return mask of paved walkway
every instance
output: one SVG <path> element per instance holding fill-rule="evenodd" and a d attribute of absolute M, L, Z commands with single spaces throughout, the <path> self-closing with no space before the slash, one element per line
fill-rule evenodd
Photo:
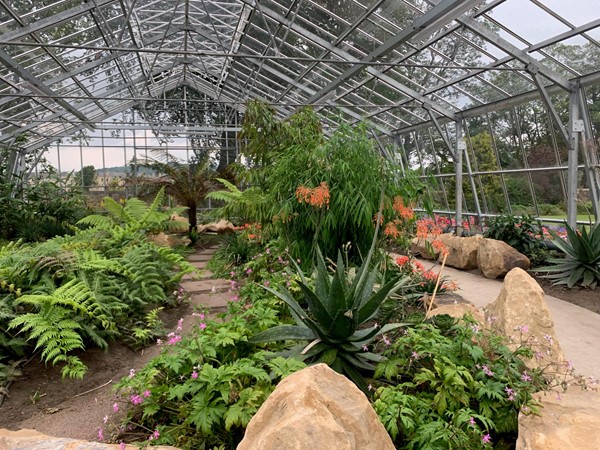
<path fill-rule="evenodd" d="M 600 379 L 600 315 L 580 307 L 551 296 L 546 295 L 548 306 L 554 320 L 556 336 L 559 340 L 566 358 L 573 362 L 576 372 L 588 376 L 593 376 Z M 497 298 L 502 288 L 502 281 L 487 279 L 477 273 L 462 271 L 448 267 L 443 270 L 445 275 L 459 284 L 458 294 L 471 302 L 477 307 L 483 307 Z M 600 303 L 600 291 L 598 291 L 598 300 Z"/>

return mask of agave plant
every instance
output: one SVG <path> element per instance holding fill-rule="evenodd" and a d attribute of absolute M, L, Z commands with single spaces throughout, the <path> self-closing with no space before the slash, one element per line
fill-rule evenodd
<path fill-rule="evenodd" d="M 581 232 L 566 225 L 567 241 L 561 239 L 554 231 L 550 230 L 555 245 L 565 253 L 565 258 L 556 258 L 547 260 L 554 265 L 538 269 L 538 271 L 548 273 L 543 277 L 553 280 L 554 284 L 566 285 L 570 288 L 577 284 L 594 289 L 600 281 L 600 222 L 591 226 L 589 232 L 583 226 Z"/>
<path fill-rule="evenodd" d="M 314 290 L 310 287 L 301 270 L 297 267 L 301 281 L 298 281 L 309 309 L 304 309 L 286 289 L 278 290 L 265 288 L 287 304 L 296 323 L 295 325 L 284 325 L 275 327 L 253 336 L 250 341 L 255 343 L 285 340 L 308 341 L 297 346 L 292 350 L 292 355 L 309 363 L 324 362 L 338 372 L 346 374 L 363 392 L 368 388 L 360 371 L 372 371 L 376 368 L 373 363 L 385 359 L 381 355 L 368 351 L 369 345 L 379 336 L 404 324 L 387 324 L 382 326 L 376 323 L 367 326 L 368 322 L 374 319 L 383 301 L 397 291 L 409 281 L 408 277 L 403 278 L 395 277 L 376 287 L 380 274 L 377 265 L 370 267 L 375 245 L 375 239 L 371 250 L 355 274 L 345 268 L 343 258 L 339 255 L 335 271 L 331 277 L 322 254 L 317 250 L 317 268 Z"/>

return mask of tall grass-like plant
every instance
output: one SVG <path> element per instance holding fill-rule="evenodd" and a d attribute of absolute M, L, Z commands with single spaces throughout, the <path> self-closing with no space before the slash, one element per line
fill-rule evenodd
<path fill-rule="evenodd" d="M 549 230 L 555 245 L 565 254 L 565 258 L 556 258 L 547 260 L 554 265 L 541 268 L 536 270 L 547 273 L 544 277 L 552 280 L 554 284 L 566 285 L 570 288 L 579 284 L 584 287 L 589 287 L 593 289 L 600 283 L 600 223 L 590 227 L 589 232 L 584 226 L 579 231 L 566 224 L 567 240 L 562 239 L 554 230 Z"/>

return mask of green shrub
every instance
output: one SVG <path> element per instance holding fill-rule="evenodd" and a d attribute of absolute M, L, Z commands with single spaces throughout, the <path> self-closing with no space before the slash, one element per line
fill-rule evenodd
<path fill-rule="evenodd" d="M 172 333 L 163 344 L 163 351 L 139 372 L 121 380 L 117 387 L 122 402 L 128 405 L 126 424 L 136 425 L 136 429 L 130 434 L 124 434 L 124 438 L 146 441 L 150 438 L 157 444 L 166 444 L 188 449 L 219 447 L 233 449 L 242 440 L 245 427 L 280 379 L 304 367 L 303 363 L 294 359 L 274 358 L 248 342 L 251 336 L 279 323 L 278 312 L 271 302 L 264 301 L 249 307 L 237 302 L 230 303 L 228 313 L 215 320 L 210 320 L 200 313 L 195 313 L 197 321 L 189 334 L 184 337 Z"/>
<path fill-rule="evenodd" d="M 385 382 L 375 392 L 374 408 L 399 449 L 436 449 L 461 448 L 467 449 L 502 448 L 516 439 L 518 413 L 528 414 L 537 411 L 531 395 L 546 386 L 546 382 L 539 370 L 528 370 L 520 358 L 533 356 L 533 352 L 523 344 L 514 351 L 509 350 L 503 338 L 481 329 L 474 322 L 470 325 L 452 325 L 444 330 L 426 323 L 409 329 L 397 338 L 384 354 L 388 358 L 378 365 L 375 377 Z"/>
<path fill-rule="evenodd" d="M 106 226 L 77 231 L 73 236 L 58 237 L 36 244 L 10 243 L 0 249 L 0 358 L 18 358 L 26 350 L 40 350 L 43 361 L 63 365 L 63 376 L 82 377 L 86 368 L 73 353 L 91 345 L 106 348 L 110 340 L 118 336 L 130 336 L 130 342 L 142 341 L 160 329 L 156 321 L 142 325 L 148 318 L 148 310 L 156 306 L 168 305 L 171 301 L 172 293 L 183 275 L 196 270 L 183 257 L 172 249 L 158 247 L 148 242 L 142 229 L 134 226 Z"/>
<path fill-rule="evenodd" d="M 536 269 L 540 272 L 548 274 L 544 277 L 552 280 L 554 284 L 565 285 L 571 288 L 577 284 L 594 289 L 600 281 L 600 224 L 595 224 L 588 229 L 584 226 L 579 230 L 566 225 L 567 240 L 562 239 L 555 231 L 550 229 L 548 233 L 552 234 L 554 244 L 564 253 L 565 258 L 552 258 L 547 261 L 554 265 Z"/>
<path fill-rule="evenodd" d="M 503 241 L 511 246 L 521 253 L 529 257 L 533 266 L 537 265 L 546 258 L 545 248 L 542 243 L 543 237 L 542 238 L 541 222 L 535 220 L 531 215 L 518 217 L 506 215 L 502 215 L 496 217 L 490 218 L 487 223 L 488 228 L 484 233 L 485 237 Z"/>

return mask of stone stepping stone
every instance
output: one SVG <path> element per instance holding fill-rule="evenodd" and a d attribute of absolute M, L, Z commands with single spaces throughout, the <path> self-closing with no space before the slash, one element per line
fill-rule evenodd
<path fill-rule="evenodd" d="M 222 308 L 226 309 L 227 305 L 229 301 L 229 294 L 225 293 L 218 293 L 216 294 L 196 294 L 192 296 L 191 300 L 191 304 L 198 307 L 205 308 L 209 308 L 214 313 L 213 309 Z"/>
<path fill-rule="evenodd" d="M 188 255 L 186 259 L 190 262 L 207 262 L 212 258 L 212 254 L 198 253 L 200 254 L 196 254 Z"/>
<path fill-rule="evenodd" d="M 208 262 L 206 261 L 189 261 L 191 265 L 199 269 L 203 269 L 206 267 Z"/>
<path fill-rule="evenodd" d="M 199 270 L 195 273 L 192 273 L 186 274 L 182 277 L 182 281 L 184 282 L 189 281 L 194 281 L 212 279 L 214 274 L 210 271 L 206 270 Z"/>
<path fill-rule="evenodd" d="M 183 281 L 180 285 L 188 294 L 204 293 L 222 292 L 230 290 L 230 285 L 227 281 L 220 279 L 204 279 L 197 281 Z"/>

